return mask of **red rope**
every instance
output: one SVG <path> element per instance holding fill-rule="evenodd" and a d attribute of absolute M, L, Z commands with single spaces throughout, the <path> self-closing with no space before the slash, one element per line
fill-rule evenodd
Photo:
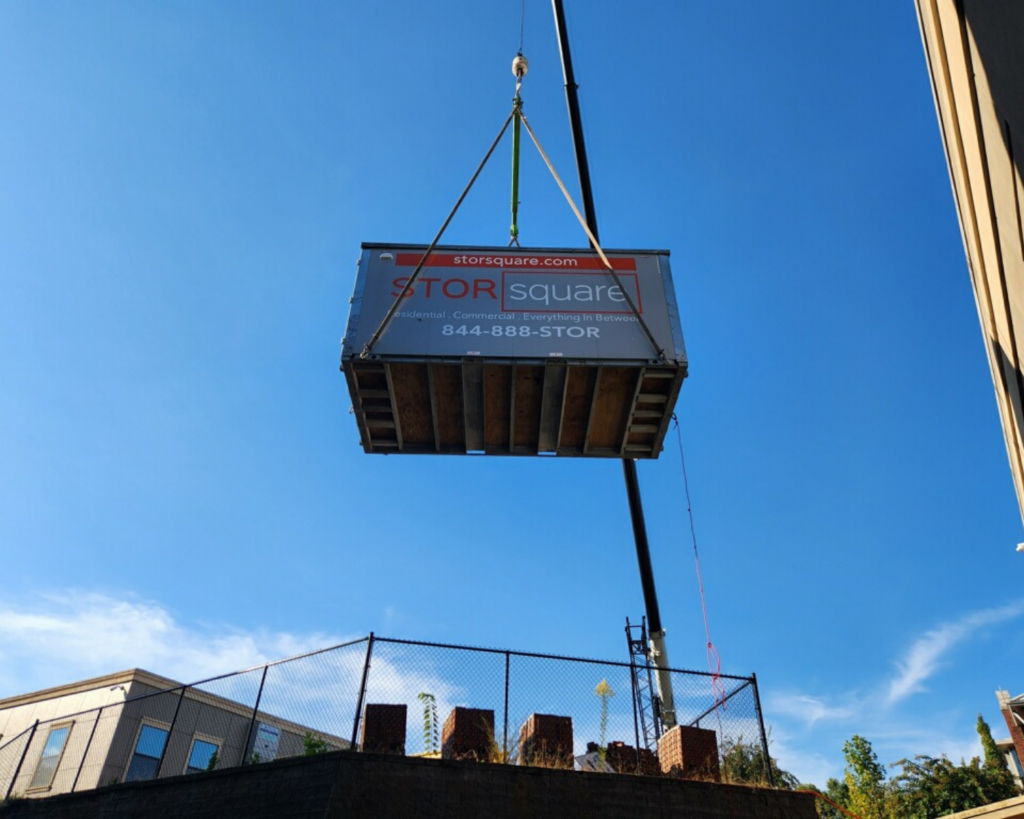
<path fill-rule="evenodd" d="M 800 793 L 811 794 L 827 803 L 853 819 L 862 819 L 860 817 L 841 806 L 828 797 L 815 790 L 807 789 L 797 789 L 794 793 Z"/>
<path fill-rule="evenodd" d="M 721 679 L 721 659 L 718 651 L 711 640 L 705 592 L 700 566 L 693 514 L 684 454 L 678 418 L 674 413 L 672 417 L 676 434 L 684 482 L 685 493 L 698 582 L 706 637 L 706 647 L 709 669 L 712 675 L 712 690 L 715 696 L 716 707 L 726 708 L 725 698 L 726 694 L 724 684 Z"/>

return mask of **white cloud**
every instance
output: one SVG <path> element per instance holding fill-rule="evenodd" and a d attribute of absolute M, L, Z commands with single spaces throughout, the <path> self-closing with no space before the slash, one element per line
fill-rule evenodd
<path fill-rule="evenodd" d="M 954 733 L 915 724 L 892 725 L 888 731 L 882 725 L 871 732 L 870 737 L 881 762 L 885 765 L 892 765 L 902 758 L 911 759 L 919 754 L 934 757 L 948 757 L 954 764 L 959 764 L 961 760 L 969 761 L 972 757 L 983 755 L 980 739 L 973 730 L 962 731 L 963 725 L 959 726 Z"/>
<path fill-rule="evenodd" d="M 928 753 L 933 756 L 945 756 L 958 765 L 961 760 L 968 761 L 974 757 L 983 758 L 984 753 L 979 736 L 975 733 L 967 736 L 955 737 L 937 735 L 925 746 L 931 749 L 920 753 Z"/>
<path fill-rule="evenodd" d="M 809 727 L 822 720 L 835 721 L 848 719 L 856 712 L 853 705 L 829 705 L 823 698 L 797 693 L 783 694 L 771 695 L 768 700 L 768 710 L 773 714 L 778 714 L 802 721 Z"/>
<path fill-rule="evenodd" d="M 923 683 L 941 667 L 944 656 L 957 645 L 983 627 L 1014 619 L 1024 613 L 1024 600 L 1006 606 L 974 612 L 956 621 L 943 624 L 925 634 L 913 644 L 903 660 L 896 663 L 899 673 L 889 684 L 886 702 L 891 705 L 913 694 L 925 690 Z"/>
<path fill-rule="evenodd" d="M 119 598 L 94 593 L 70 592 L 41 596 L 32 602 L 0 602 L 0 698 L 138 666 L 180 681 L 197 680 L 343 642 L 341 638 L 323 633 L 299 634 L 266 631 L 250 632 L 224 627 L 200 629 L 178 623 L 169 611 L 155 602 Z"/>
<path fill-rule="evenodd" d="M 365 635 L 341 637 L 324 633 L 295 634 L 287 632 L 245 631 L 228 627 L 198 627 L 178 622 L 172 613 L 156 602 L 77 591 L 39 596 L 30 602 L 0 601 L 0 698 L 139 667 L 181 682 L 197 682 L 255 666 L 254 671 L 204 683 L 203 689 L 242 702 L 252 702 L 262 674 L 262 664 L 355 640 Z M 270 667 L 261 705 L 278 716 L 346 738 L 350 735 L 364 665 L 366 642 L 326 652 Z M 454 705 L 477 705 L 466 700 L 472 693 L 440 673 L 430 653 L 379 642 L 373 654 L 366 701 L 409 704 L 407 748 L 413 753 L 423 749 L 420 691 L 435 695 L 438 714 L 443 718 Z"/>
<path fill-rule="evenodd" d="M 787 771 L 796 776 L 801 783 L 814 784 L 821 788 L 825 788 L 828 778 L 836 776 L 837 760 L 826 758 L 823 754 L 812 751 L 808 752 L 794 747 L 790 738 L 780 731 L 774 731 L 770 743 L 770 754 L 782 770 Z"/>
<path fill-rule="evenodd" d="M 972 713 L 981 692 L 965 690 L 963 701 L 936 711 L 934 702 L 910 700 L 911 695 L 925 690 L 925 683 L 944 667 L 957 647 L 976 636 L 982 629 L 1006 623 L 1024 615 L 1024 599 L 1006 605 L 969 613 L 952 622 L 942 623 L 922 634 L 896 664 L 896 673 L 880 677 L 874 686 L 866 680 L 856 680 L 862 692 L 806 693 L 797 691 L 765 694 L 765 717 L 774 730 L 772 752 L 782 766 L 802 779 L 823 785 L 829 776 L 841 777 L 843 766 L 841 746 L 854 733 L 869 738 L 884 765 L 920 754 L 949 757 L 954 763 L 981 754 L 980 743 L 973 730 L 974 721 Z"/>

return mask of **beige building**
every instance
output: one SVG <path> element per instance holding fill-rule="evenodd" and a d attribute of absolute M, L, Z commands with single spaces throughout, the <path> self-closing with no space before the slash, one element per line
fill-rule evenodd
<path fill-rule="evenodd" d="M 1024 5 L 1020 0 L 916 0 L 919 22 L 967 258 L 1018 499 L 1024 516 L 1024 341 L 1024 229 L 1022 225 L 1022 161 L 1024 153 Z"/>
<path fill-rule="evenodd" d="M 303 754 L 312 737 L 319 751 L 348 748 L 348 741 L 260 711 L 248 705 L 137 668 L 79 682 L 0 700 L 0 799 L 10 796 L 34 797 L 85 790 L 117 782 L 143 780 L 248 764 Z"/>

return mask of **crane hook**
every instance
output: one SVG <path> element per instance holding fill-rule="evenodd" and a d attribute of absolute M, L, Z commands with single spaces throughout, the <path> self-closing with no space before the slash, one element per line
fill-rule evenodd
<path fill-rule="evenodd" d="M 521 80 L 526 74 L 529 68 L 529 64 L 527 59 L 521 52 L 513 59 L 512 66 L 512 71 L 514 75 Z"/>

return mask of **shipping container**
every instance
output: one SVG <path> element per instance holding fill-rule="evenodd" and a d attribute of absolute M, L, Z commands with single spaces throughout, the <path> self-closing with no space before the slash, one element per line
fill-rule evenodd
<path fill-rule="evenodd" d="M 614 276 L 594 250 L 568 249 L 437 246 L 423 262 L 427 246 L 365 243 L 362 250 L 347 330 L 342 343 L 342 361 L 364 450 L 373 453 L 550 455 L 652 459 L 658 456 L 687 367 L 687 363 L 667 251 L 606 250 Z"/>

